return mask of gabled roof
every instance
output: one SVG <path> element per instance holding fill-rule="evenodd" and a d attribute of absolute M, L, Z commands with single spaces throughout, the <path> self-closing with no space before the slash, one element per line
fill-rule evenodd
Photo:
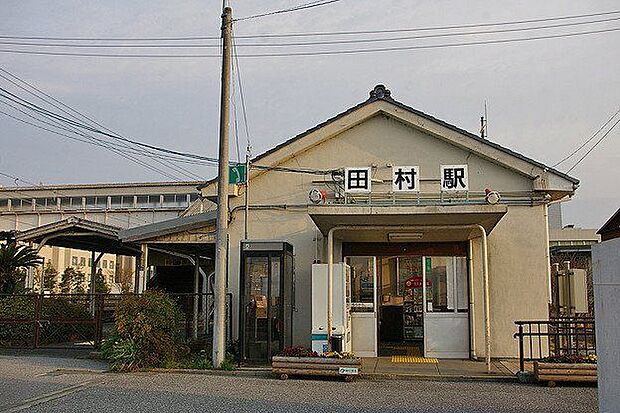
<path fill-rule="evenodd" d="M 134 242 L 176 233 L 203 227 L 210 224 L 215 225 L 216 220 L 217 210 L 213 210 L 208 212 L 176 218 L 160 222 L 132 228 L 120 231 L 119 238 L 124 242 Z"/>
<path fill-rule="evenodd" d="M 140 251 L 136 245 L 123 243 L 119 240 L 118 235 L 121 228 L 84 219 L 72 216 L 66 219 L 17 233 L 16 240 L 23 242 L 32 242 L 41 245 L 57 246 L 61 247 L 123 255 L 137 255 Z"/>
<path fill-rule="evenodd" d="M 393 99 L 389 90 L 383 85 L 377 85 L 370 93 L 369 97 L 366 101 L 362 102 L 307 130 L 253 158 L 251 162 L 256 163 L 314 132 L 331 124 L 348 115 L 373 103 L 380 101 L 386 102 L 409 113 L 413 114 L 456 133 L 471 139 L 478 143 L 495 149 L 505 154 L 526 162 L 544 171 L 549 172 L 573 184 L 575 188 L 579 185 L 579 180 L 544 164 L 486 139 L 413 108 Z M 198 186 L 198 189 L 202 189 L 217 181 L 217 177 Z M 276 166 L 274 165 L 264 165 L 267 166 Z"/>
<path fill-rule="evenodd" d="M 620 207 L 613 215 L 597 232 L 597 234 L 601 235 L 601 240 L 603 241 L 612 239 L 616 238 L 620 238 Z"/>

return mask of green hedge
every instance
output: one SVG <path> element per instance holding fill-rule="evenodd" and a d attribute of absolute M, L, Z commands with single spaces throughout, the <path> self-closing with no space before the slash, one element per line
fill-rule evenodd
<path fill-rule="evenodd" d="M 93 340 L 95 331 L 93 324 L 76 324 L 53 322 L 54 319 L 78 320 L 92 320 L 86 301 L 74 302 L 65 297 L 45 297 L 42 302 L 41 313 L 41 320 L 50 320 L 50 323 L 41 323 L 40 334 L 40 340 L 42 345 L 50 345 L 83 340 Z M 20 295 L 0 297 L 0 319 L 11 320 L 34 320 L 37 296 Z M 26 323 L 19 323 L 7 321 L 0 321 L 0 346 L 21 347 L 32 346 L 34 342 L 34 322 Z"/>

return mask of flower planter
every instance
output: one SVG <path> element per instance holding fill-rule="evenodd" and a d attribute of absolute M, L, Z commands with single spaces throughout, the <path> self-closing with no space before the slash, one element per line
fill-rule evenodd
<path fill-rule="evenodd" d="M 344 377 L 346 381 L 352 381 L 355 376 L 358 375 L 361 369 L 361 359 L 357 358 L 351 359 L 327 358 L 321 357 L 292 357 L 274 356 L 272 359 L 272 373 L 280 377 L 280 379 L 285 380 L 290 376 L 310 376 L 333 377 Z"/>
<path fill-rule="evenodd" d="M 546 382 L 551 387 L 555 386 L 556 382 L 576 382 L 597 383 L 597 365 L 593 363 L 558 363 L 534 362 L 534 375 L 537 380 L 541 382 Z"/>

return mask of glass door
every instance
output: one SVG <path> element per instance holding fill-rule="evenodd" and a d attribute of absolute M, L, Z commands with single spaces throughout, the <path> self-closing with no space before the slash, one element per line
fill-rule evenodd
<path fill-rule="evenodd" d="M 242 356 L 245 360 L 262 361 L 269 361 L 273 355 L 282 350 L 284 342 L 284 333 L 285 321 L 283 316 L 284 308 L 282 297 L 282 255 L 263 254 L 246 256 L 243 268 L 242 325 Z"/>

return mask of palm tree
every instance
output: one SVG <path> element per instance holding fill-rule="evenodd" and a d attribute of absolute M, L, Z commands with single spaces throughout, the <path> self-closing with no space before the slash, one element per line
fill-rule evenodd
<path fill-rule="evenodd" d="M 27 268 L 34 267 L 42 263 L 42 258 L 38 256 L 35 250 L 28 246 L 18 246 L 15 241 L 9 241 L 0 245 L 0 293 L 13 293 L 18 282 L 21 276 L 20 270 Z"/>

